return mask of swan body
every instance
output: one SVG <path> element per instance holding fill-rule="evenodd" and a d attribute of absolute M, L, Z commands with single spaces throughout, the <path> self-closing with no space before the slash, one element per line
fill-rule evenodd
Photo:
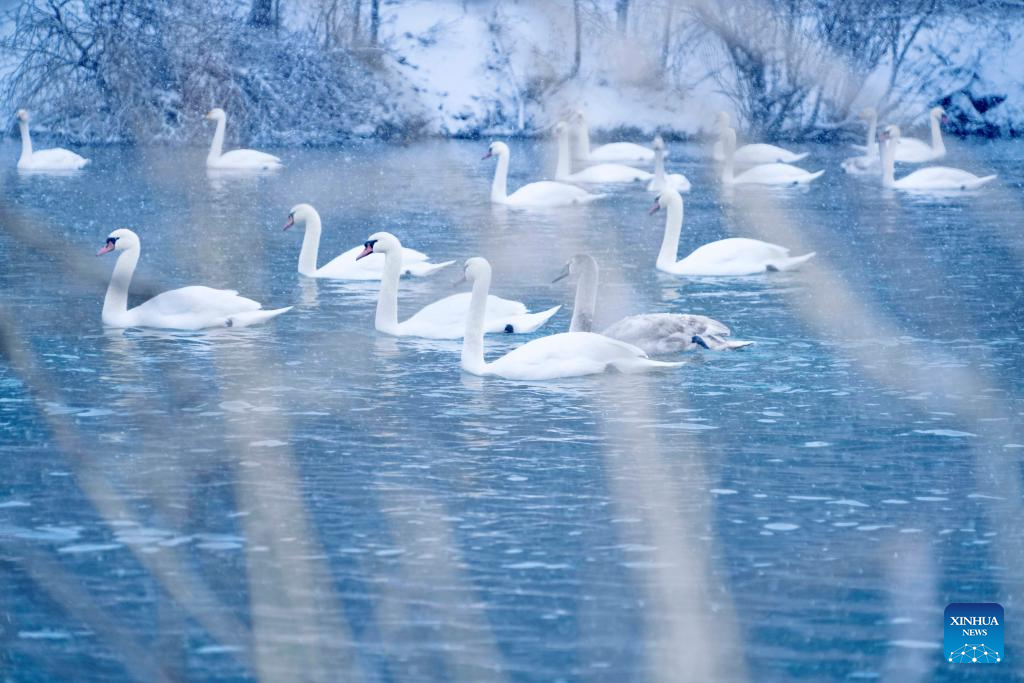
<path fill-rule="evenodd" d="M 452 295 L 428 305 L 406 320 L 399 323 L 397 313 L 397 297 L 403 249 L 398 239 L 390 233 L 378 232 L 369 237 L 359 258 L 373 254 L 379 254 L 385 263 L 375 317 L 375 327 L 378 331 L 395 336 L 411 336 L 438 339 L 456 339 L 463 337 L 472 295 L 465 293 Z M 523 303 L 491 295 L 487 297 L 483 326 L 485 332 L 526 333 L 535 331 L 559 310 L 560 305 L 538 313 L 530 313 Z"/>
<path fill-rule="evenodd" d="M 105 326 L 118 328 L 141 327 L 165 329 L 194 330 L 215 327 L 243 327 L 263 322 L 288 311 L 292 307 L 264 310 L 259 302 L 240 296 L 237 291 L 216 289 L 203 286 L 189 286 L 164 292 L 131 309 L 127 307 L 128 288 L 140 254 L 140 240 L 132 230 L 118 229 L 109 234 L 104 247 L 96 255 L 117 251 L 121 252 L 115 265 L 103 304 L 102 321 Z"/>
<path fill-rule="evenodd" d="M 29 130 L 29 116 L 27 110 L 21 109 L 15 114 L 18 120 L 22 144 L 22 149 L 17 165 L 18 170 L 59 171 L 64 171 L 81 169 L 88 164 L 89 160 L 69 150 L 61 148 L 56 148 L 34 151 Z"/>
<path fill-rule="evenodd" d="M 865 108 L 857 117 L 868 122 L 867 145 L 863 147 L 855 146 L 864 152 L 862 155 L 848 158 L 843 160 L 840 165 L 844 172 L 854 175 L 862 175 L 872 173 L 877 173 L 880 161 L 877 147 L 874 143 L 876 138 L 877 120 L 877 114 L 873 108 Z"/>
<path fill-rule="evenodd" d="M 896 143 L 894 149 L 894 161 L 904 163 L 922 163 L 943 158 L 946 154 L 946 150 L 942 136 L 940 123 L 946 120 L 945 111 L 940 107 L 933 107 L 929 112 L 929 116 L 931 139 L 930 143 L 915 138 L 901 137 Z M 872 108 L 865 111 L 869 120 L 869 126 L 866 146 L 854 146 L 868 156 L 874 156 L 877 150 L 875 133 L 877 122 L 877 116 Z"/>
<path fill-rule="evenodd" d="M 809 153 L 797 153 L 778 146 L 765 143 L 754 143 L 741 146 L 734 149 L 733 162 L 738 166 L 752 166 L 764 164 L 782 163 L 789 164 L 797 162 L 807 157 Z M 726 158 L 723 142 L 719 139 L 713 147 L 713 157 L 715 161 L 724 162 Z M 716 119 L 716 124 L 720 133 L 724 129 L 730 127 L 730 118 L 726 112 L 719 112 Z"/>
<path fill-rule="evenodd" d="M 571 159 L 569 129 L 563 122 L 559 122 L 556 127 L 558 145 L 557 162 L 555 175 L 556 181 L 590 184 L 630 183 L 649 180 L 653 177 L 651 173 L 622 164 L 614 163 L 601 163 L 587 167 L 575 173 L 571 172 Z"/>
<path fill-rule="evenodd" d="M 603 331 L 603 335 L 635 346 L 652 356 L 676 354 L 700 347 L 716 350 L 737 349 L 753 343 L 745 341 L 734 341 L 726 339 L 731 333 L 727 326 L 711 318 L 700 315 L 662 313 L 627 316 Z M 588 332 L 592 329 L 597 296 L 598 270 L 596 261 L 586 253 L 572 257 L 555 281 L 571 275 L 577 276 L 577 287 L 569 332 Z"/>
<path fill-rule="evenodd" d="M 299 204 L 291 209 L 284 229 L 288 230 L 295 225 L 302 224 L 306 227 L 298 264 L 298 272 L 306 277 L 343 280 L 380 280 L 385 268 L 385 258 L 383 254 L 372 254 L 361 259 L 358 258 L 364 247 L 358 246 L 344 252 L 321 267 L 317 267 L 319 245 L 322 228 L 321 219 L 317 211 L 310 204 Z M 428 262 L 428 256 L 414 249 L 403 248 L 401 256 L 401 273 L 419 277 L 430 275 L 455 262 L 449 261 L 436 264 Z"/>
<path fill-rule="evenodd" d="M 658 270 L 676 275 L 701 276 L 739 276 L 794 269 L 814 256 L 814 252 L 792 258 L 787 248 L 762 241 L 748 238 L 729 238 L 709 243 L 698 248 L 680 261 L 676 260 L 683 218 L 683 201 L 678 192 L 667 188 L 657 198 L 652 212 L 665 207 L 667 215 L 663 240 L 656 264 Z"/>
<path fill-rule="evenodd" d="M 808 184 L 822 175 L 825 171 L 809 172 L 798 167 L 783 163 L 771 163 L 755 166 L 737 175 L 734 171 L 735 130 L 726 126 L 722 131 L 722 139 L 725 161 L 722 179 L 725 184 L 731 185 L 750 184 L 776 186 L 790 186 Z"/>
<path fill-rule="evenodd" d="M 667 187 L 671 187 L 679 192 L 689 192 L 691 188 L 690 182 L 684 175 L 676 173 L 666 174 L 664 162 L 665 152 L 665 144 L 660 135 L 655 137 L 653 144 L 655 155 L 655 172 L 647 187 L 648 191 L 659 192 Z"/>
<path fill-rule="evenodd" d="M 635 143 L 623 142 L 616 142 L 607 144 L 591 149 L 588 124 L 585 115 L 577 110 L 572 118 L 575 125 L 575 147 L 572 154 L 577 160 L 594 162 L 613 163 L 653 163 L 655 157 L 654 150 Z"/>
<path fill-rule="evenodd" d="M 491 267 L 485 259 L 475 257 L 466 261 L 465 274 L 473 287 L 469 314 L 466 320 L 461 359 L 461 369 L 474 375 L 495 376 L 517 380 L 546 380 L 597 374 L 613 369 L 625 373 L 630 373 L 677 367 L 682 364 L 650 360 L 642 350 L 629 344 L 590 332 L 567 332 L 532 340 L 490 363 L 484 360 L 483 345 L 487 300 L 491 277 Z"/>
<path fill-rule="evenodd" d="M 524 208 L 535 207 L 555 207 L 589 203 L 605 196 L 601 194 L 592 194 L 576 186 L 561 182 L 543 181 L 526 184 L 510 195 L 507 192 L 507 181 L 510 153 L 508 146 L 502 142 L 493 142 L 489 147 L 484 159 L 496 156 L 498 160 L 490 197 L 492 203 Z"/>
<path fill-rule="evenodd" d="M 995 179 L 996 175 L 980 177 L 963 170 L 949 167 L 934 166 L 915 171 L 899 179 L 894 179 L 894 148 L 898 148 L 900 136 L 899 126 L 889 125 L 879 137 L 879 154 L 881 158 L 882 178 L 883 186 L 908 191 L 959 191 L 974 190 Z"/>
<path fill-rule="evenodd" d="M 223 109 L 215 108 L 206 115 L 207 119 L 216 121 L 216 128 L 207 159 L 207 167 L 211 169 L 232 170 L 273 170 L 281 167 L 281 159 L 273 155 L 249 149 L 239 149 L 223 153 L 226 122 L 226 114 Z"/>

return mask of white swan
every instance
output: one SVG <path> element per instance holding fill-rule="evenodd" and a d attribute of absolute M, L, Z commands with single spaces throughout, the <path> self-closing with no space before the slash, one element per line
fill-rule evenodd
<path fill-rule="evenodd" d="M 375 317 L 375 327 L 378 331 L 395 336 L 412 336 L 436 339 L 456 339 L 463 336 L 471 298 L 469 293 L 454 294 L 428 305 L 406 320 L 399 323 L 397 308 L 402 249 L 400 242 L 392 233 L 378 232 L 368 238 L 359 259 L 375 254 L 382 254 L 385 261 Z M 488 295 L 483 325 L 486 332 L 524 333 L 534 332 L 559 310 L 560 305 L 538 313 L 529 313 L 525 304 Z"/>
<path fill-rule="evenodd" d="M 656 369 L 678 367 L 682 363 L 669 363 L 650 360 L 642 350 L 634 346 L 592 332 L 567 332 L 532 340 L 490 363 L 485 361 L 483 347 L 491 272 L 490 264 L 484 258 L 474 257 L 465 262 L 465 276 L 472 284 L 471 302 L 465 324 L 461 363 L 462 369 L 475 375 L 496 376 L 517 380 L 546 380 L 602 373 L 611 369 L 626 373 L 639 372 Z"/>
<path fill-rule="evenodd" d="M 281 160 L 276 156 L 250 149 L 239 149 L 223 153 L 226 122 L 226 114 L 222 108 L 215 108 L 206 114 L 206 119 L 216 121 L 216 128 L 207 159 L 207 167 L 212 169 L 233 170 L 272 170 L 281 167 Z"/>
<path fill-rule="evenodd" d="M 915 138 L 900 138 L 895 146 L 894 161 L 905 163 L 921 163 L 938 160 L 946 155 L 946 150 L 941 132 L 940 122 L 945 122 L 946 115 L 942 107 L 934 107 L 929 112 L 929 116 L 931 135 L 931 144 Z"/>
<path fill-rule="evenodd" d="M 16 167 L 21 170 L 59 171 L 81 169 L 90 161 L 71 151 L 61 148 L 56 148 L 34 151 L 32 144 L 28 123 L 29 117 L 28 111 L 24 109 L 19 109 L 16 114 L 18 120 L 22 143 L 22 150 Z"/>
<path fill-rule="evenodd" d="M 894 148 L 898 149 L 900 130 L 898 126 L 888 125 L 879 136 L 879 143 L 883 186 L 902 190 L 917 191 L 951 191 L 974 190 L 995 179 L 996 175 L 981 177 L 959 169 L 939 166 L 924 168 L 913 172 L 897 180 L 894 176 Z"/>
<path fill-rule="evenodd" d="M 749 184 L 779 186 L 788 186 L 808 184 L 822 175 L 824 170 L 812 173 L 795 166 L 784 163 L 768 163 L 755 166 L 737 175 L 734 172 L 734 155 L 736 136 L 735 132 L 732 128 L 726 127 L 721 132 L 725 160 L 722 178 L 723 182 L 728 185 Z"/>
<path fill-rule="evenodd" d="M 843 160 L 840 165 L 847 174 L 860 175 L 878 172 L 880 160 L 878 153 L 878 148 L 875 143 L 877 126 L 877 114 L 873 108 L 864 108 L 857 117 L 868 122 L 867 145 L 863 147 L 855 146 L 857 149 L 861 149 L 864 153 L 860 156 L 850 157 Z"/>
<path fill-rule="evenodd" d="M 617 163 L 652 163 L 654 159 L 654 151 L 641 145 L 627 142 L 616 142 L 607 144 L 591 149 L 590 143 L 589 128 L 585 114 L 581 111 L 575 111 L 571 120 L 575 125 L 575 146 L 573 153 L 576 159 L 583 161 Z"/>
<path fill-rule="evenodd" d="M 676 173 L 666 174 L 664 162 L 665 153 L 665 144 L 660 135 L 654 138 L 653 147 L 655 154 L 655 170 L 654 175 L 647 187 L 648 191 L 659 192 L 668 186 L 680 192 L 689 192 L 691 188 L 689 180 L 682 174 Z"/>
<path fill-rule="evenodd" d="M 105 297 L 102 312 L 102 321 L 105 326 L 118 328 L 141 327 L 167 329 L 194 330 L 213 327 L 242 327 L 263 322 L 288 311 L 291 307 L 263 311 L 259 302 L 239 296 L 237 291 L 216 289 L 203 286 L 189 286 L 164 292 L 131 309 L 126 306 L 130 283 L 140 255 L 140 240 L 132 230 L 121 228 L 110 233 L 104 246 L 97 252 L 97 256 L 114 251 L 121 252 L 116 262 Z"/>
<path fill-rule="evenodd" d="M 491 202 L 516 207 L 553 207 L 587 203 L 602 198 L 604 194 L 591 194 L 580 188 L 566 183 L 550 181 L 540 181 L 524 185 L 511 195 L 507 194 L 507 182 L 510 154 L 509 146 L 502 142 L 492 142 L 483 158 L 483 160 L 497 155 L 498 160 L 491 190 Z"/>
<path fill-rule="evenodd" d="M 660 208 L 666 208 L 666 220 L 663 240 L 656 262 L 657 270 L 677 275 L 704 276 L 738 276 L 793 269 L 814 256 L 814 252 L 791 258 L 788 249 L 777 245 L 749 238 L 729 238 L 702 245 L 677 263 L 676 259 L 683 218 L 683 201 L 678 192 L 668 188 L 659 194 L 650 213 L 655 213 Z"/>
<path fill-rule="evenodd" d="M 734 163 L 738 166 L 751 166 L 775 163 L 794 163 L 807 157 L 809 153 L 796 153 L 781 147 L 764 143 L 755 143 L 742 146 L 734 150 Z M 713 150 L 713 159 L 720 162 L 727 160 L 720 133 L 731 126 L 730 116 L 725 112 L 721 111 L 717 114 L 715 125 L 719 132 L 720 138 L 715 144 Z"/>
<path fill-rule="evenodd" d="M 563 122 L 559 122 L 555 128 L 557 139 L 557 159 L 555 179 L 561 182 L 588 183 L 598 184 L 605 183 L 629 183 L 648 180 L 653 177 L 651 173 L 622 164 L 616 163 L 601 163 L 590 166 L 574 173 L 571 170 L 571 159 L 569 127 Z"/>
<path fill-rule="evenodd" d="M 650 355 L 662 355 L 675 354 L 701 347 L 713 350 L 738 349 L 754 343 L 747 341 L 734 341 L 726 339 L 731 333 L 727 326 L 706 316 L 686 314 L 658 313 L 634 315 L 623 318 L 603 331 L 602 335 L 634 345 Z M 578 254 L 566 263 L 560 275 L 553 282 L 572 275 L 578 280 L 569 332 L 592 332 L 598 287 L 598 267 L 596 262 L 589 254 Z"/>
<path fill-rule="evenodd" d="M 356 246 L 336 257 L 321 267 L 317 267 L 319 245 L 321 233 L 321 219 L 318 213 L 311 205 L 303 203 L 293 207 L 288 215 L 284 230 L 288 230 L 295 225 L 304 225 L 305 232 L 298 262 L 298 272 L 306 277 L 345 280 L 377 280 L 382 276 L 385 266 L 385 259 L 383 255 L 371 255 L 362 259 L 358 258 L 364 247 Z M 428 257 L 421 252 L 403 247 L 401 262 L 401 273 L 420 277 L 430 275 L 455 262 L 449 261 L 436 264 L 428 262 Z"/>

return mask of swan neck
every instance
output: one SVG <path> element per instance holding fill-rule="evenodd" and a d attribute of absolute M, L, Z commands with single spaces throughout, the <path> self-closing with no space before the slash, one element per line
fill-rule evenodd
<path fill-rule="evenodd" d="M 571 174 L 570 145 L 569 132 L 567 129 L 561 131 L 558 136 L 557 161 L 555 175 L 555 180 L 560 180 L 567 179 Z"/>
<path fill-rule="evenodd" d="M 878 145 L 879 153 L 881 157 L 882 183 L 884 187 L 892 187 L 894 184 L 894 153 L 895 147 L 898 142 L 898 138 L 890 138 L 886 140 L 879 140 Z"/>
<path fill-rule="evenodd" d="M 593 322 L 595 314 L 598 283 L 598 270 L 596 262 L 588 261 L 579 277 L 576 290 L 573 312 L 569 328 L 569 332 L 593 332 Z"/>
<path fill-rule="evenodd" d="M 509 164 L 509 154 L 503 153 L 498 155 L 498 160 L 492 185 L 491 194 L 491 202 L 503 203 L 507 198 L 507 180 Z"/>
<path fill-rule="evenodd" d="M 654 151 L 655 157 L 655 165 L 654 182 L 656 187 L 663 187 L 666 182 L 666 178 L 664 162 L 664 150 L 660 148 L 656 148 Z"/>
<path fill-rule="evenodd" d="M 222 156 L 222 152 L 225 134 L 226 121 L 226 117 L 219 117 L 217 121 L 215 132 L 208 157 L 209 160 L 217 160 Z"/>
<path fill-rule="evenodd" d="M 302 245 L 299 257 L 298 272 L 303 275 L 310 277 L 316 276 L 319 244 L 322 229 L 320 216 L 315 214 L 306 220 Z"/>
<path fill-rule="evenodd" d="M 469 309 L 467 317 L 461 357 L 461 367 L 468 372 L 475 374 L 482 374 L 486 366 L 483 349 L 484 335 L 484 321 L 491 277 L 489 273 L 477 277 L 473 284 Z"/>
<path fill-rule="evenodd" d="M 669 203 L 666 212 L 666 221 L 662 244 L 659 253 L 656 264 L 658 268 L 664 269 L 671 268 L 676 262 L 683 218 L 683 206 L 681 201 L 674 201 Z"/>
<path fill-rule="evenodd" d="M 576 143 L 574 155 L 579 159 L 585 159 L 589 158 L 591 149 L 589 134 L 589 127 L 586 121 L 580 121 L 576 128 L 577 133 L 575 143 Z"/>
<path fill-rule="evenodd" d="M 33 154 L 33 150 L 28 123 L 25 121 L 19 121 L 19 126 L 21 137 L 22 147 L 20 161 L 22 162 L 30 160 Z"/>
<path fill-rule="evenodd" d="M 128 313 L 127 303 L 129 286 L 140 255 L 140 248 L 132 248 L 122 252 L 115 264 L 104 300 L 101 319 L 105 324 L 118 325 Z"/>
<path fill-rule="evenodd" d="M 877 138 L 877 115 L 872 115 L 869 120 L 866 147 L 866 155 L 871 156 L 873 151 L 878 150 L 875 142 Z"/>
<path fill-rule="evenodd" d="M 379 331 L 391 334 L 396 334 L 398 329 L 398 292 L 402 262 L 402 254 L 401 247 L 385 251 L 385 264 L 382 274 L 380 288 L 375 316 L 375 328 Z"/>
<path fill-rule="evenodd" d="M 930 121 L 931 127 L 931 144 L 933 151 L 937 154 L 945 154 L 945 149 L 944 142 L 942 137 L 940 123 L 940 117 L 936 116 L 932 116 Z"/>

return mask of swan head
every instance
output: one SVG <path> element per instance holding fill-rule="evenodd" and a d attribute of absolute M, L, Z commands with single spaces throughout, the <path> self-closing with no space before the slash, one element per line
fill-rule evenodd
<path fill-rule="evenodd" d="M 224 110 L 220 108 L 212 108 L 204 117 L 209 120 L 213 120 L 217 121 L 226 119 L 226 114 Z"/>
<path fill-rule="evenodd" d="M 667 187 L 659 193 L 655 199 L 652 207 L 648 213 L 652 215 L 662 208 L 667 209 L 676 206 L 682 207 L 683 202 L 682 197 L 678 191 L 670 187 Z"/>
<path fill-rule="evenodd" d="M 297 224 L 304 224 L 309 220 L 313 218 L 319 218 L 319 213 L 309 204 L 305 203 L 301 203 L 294 206 L 290 211 L 283 229 L 287 230 Z"/>
<path fill-rule="evenodd" d="M 364 245 L 364 250 L 355 258 L 358 260 L 375 253 L 401 252 L 402 246 L 398 238 L 391 233 L 382 231 L 370 235 Z"/>
<path fill-rule="evenodd" d="M 653 141 L 652 145 L 655 150 L 665 150 L 665 143 L 663 139 L 660 135 L 656 135 Z"/>
<path fill-rule="evenodd" d="M 862 109 L 858 116 L 862 120 L 869 120 L 877 116 L 875 108 L 868 107 L 863 109 Z"/>
<path fill-rule="evenodd" d="M 498 141 L 490 144 L 488 148 L 488 152 L 481 158 L 486 159 L 496 156 L 498 157 L 509 156 L 509 147 L 503 142 Z"/>
<path fill-rule="evenodd" d="M 140 247 L 140 242 L 138 236 L 132 230 L 125 228 L 121 228 L 115 230 L 109 234 L 104 245 L 96 254 L 98 256 L 114 251 L 121 251 Z"/>
<path fill-rule="evenodd" d="M 723 111 L 719 111 L 716 115 L 715 121 L 715 125 L 720 128 L 724 128 L 730 126 L 731 122 L 730 116 L 727 112 Z"/>
<path fill-rule="evenodd" d="M 900 137 L 900 127 L 894 124 L 891 124 L 884 127 L 878 134 L 879 140 L 884 141 L 890 140 L 894 141 L 898 141 Z"/>
<path fill-rule="evenodd" d="M 471 257 L 464 263 L 464 280 L 472 283 L 480 279 L 489 278 L 491 274 L 491 267 L 488 261 L 482 257 Z"/>
<path fill-rule="evenodd" d="M 596 260 L 588 254 L 576 254 L 564 265 L 562 270 L 552 283 L 557 282 L 571 275 L 575 277 L 587 272 L 591 272 L 596 273 L 598 268 Z"/>
<path fill-rule="evenodd" d="M 948 123 L 948 117 L 944 109 L 940 106 L 936 106 L 931 109 L 929 113 L 930 117 L 934 119 L 940 119 L 942 123 Z"/>
<path fill-rule="evenodd" d="M 29 112 L 25 109 L 19 109 L 16 113 L 16 117 L 19 121 L 24 122 L 28 122 L 29 118 Z"/>

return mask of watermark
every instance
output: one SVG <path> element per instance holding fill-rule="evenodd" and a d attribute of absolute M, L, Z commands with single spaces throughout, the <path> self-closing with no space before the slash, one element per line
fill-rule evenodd
<path fill-rule="evenodd" d="M 993 664 L 1001 662 L 1004 657 L 1004 612 L 1002 607 L 995 603 L 952 603 L 947 606 L 944 613 L 944 646 L 946 659 L 952 663 L 985 664 Z"/>

